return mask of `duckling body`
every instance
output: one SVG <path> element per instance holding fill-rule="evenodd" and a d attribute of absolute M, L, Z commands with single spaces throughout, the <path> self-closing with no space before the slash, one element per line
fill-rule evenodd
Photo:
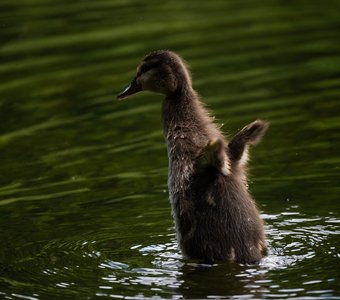
<path fill-rule="evenodd" d="M 254 201 L 247 190 L 245 169 L 249 145 L 257 143 L 265 132 L 267 125 L 264 121 L 258 120 L 246 126 L 228 143 L 224 136 L 200 101 L 197 94 L 192 87 L 190 74 L 183 60 L 176 54 L 170 51 L 156 51 L 146 56 L 139 67 L 136 78 L 130 84 L 117 98 L 124 98 L 142 90 L 149 90 L 165 94 L 162 109 L 163 130 L 167 145 L 169 164 L 168 184 L 173 216 L 179 245 L 184 256 L 193 259 L 203 260 L 211 263 L 217 261 L 227 260 L 242 263 L 250 263 L 257 262 L 262 258 L 265 248 L 264 226 Z"/>

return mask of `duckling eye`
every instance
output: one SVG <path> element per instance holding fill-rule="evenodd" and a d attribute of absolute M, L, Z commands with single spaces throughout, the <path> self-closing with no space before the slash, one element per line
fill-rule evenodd
<path fill-rule="evenodd" d="M 146 64 L 146 63 L 141 66 L 137 75 L 138 76 L 139 76 L 144 73 L 145 73 L 154 68 L 159 66 L 162 63 L 158 62 L 154 62 L 152 63 Z"/>
<path fill-rule="evenodd" d="M 145 64 L 141 66 L 140 71 L 141 73 L 145 73 L 154 67 L 154 65 L 147 65 Z"/>

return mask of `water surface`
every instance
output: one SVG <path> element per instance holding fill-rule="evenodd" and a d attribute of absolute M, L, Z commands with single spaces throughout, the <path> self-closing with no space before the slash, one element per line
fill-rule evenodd
<path fill-rule="evenodd" d="M 339 211 L 340 133 L 340 4 L 336 1 L 217 1 L 199 2 L 174 0 L 153 2 L 133 1 L 75 1 L 23 0 L 15 1 L 3 0 L 0 5 L 0 192 L 0 298 L 8 299 L 167 298 L 269 298 L 340 299 L 339 271 L 340 225 Z M 269 254 L 258 267 L 223 263 L 209 267 L 183 259 L 177 247 L 167 194 L 167 156 L 161 129 L 160 108 L 162 96 L 145 93 L 118 104 L 114 97 L 130 80 L 140 59 L 148 52 L 156 49 L 171 49 L 180 53 L 191 65 L 195 86 L 227 134 L 231 135 L 248 123 L 258 118 L 267 119 L 272 124 L 263 142 L 251 151 L 250 189 L 257 201 L 266 224 Z"/>

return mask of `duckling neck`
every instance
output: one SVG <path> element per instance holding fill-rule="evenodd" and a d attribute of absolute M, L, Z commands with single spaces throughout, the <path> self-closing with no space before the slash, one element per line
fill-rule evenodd
<path fill-rule="evenodd" d="M 189 87 L 179 89 L 173 93 L 166 96 L 163 102 L 162 117 L 163 121 L 164 133 L 168 134 L 169 130 L 180 127 L 182 128 L 187 127 L 189 128 L 194 126 L 195 127 L 201 123 L 201 117 L 207 115 L 203 108 L 199 100 L 197 93 L 190 87 Z"/>

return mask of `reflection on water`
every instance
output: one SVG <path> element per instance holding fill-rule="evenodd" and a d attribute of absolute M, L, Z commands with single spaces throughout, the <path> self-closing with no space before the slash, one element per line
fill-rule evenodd
<path fill-rule="evenodd" d="M 0 47 L 0 232 L 0 298 L 10 299 L 89 298 L 245 298 L 290 298 L 299 297 L 340 299 L 338 262 L 340 257 L 339 179 L 340 161 L 340 57 L 339 48 L 340 4 L 332 1 L 325 4 L 307 1 L 220 1 L 196 2 L 175 0 L 145 3 L 138 1 L 56 1 L 3 0 L 0 5 L 1 42 Z M 266 223 L 269 253 L 260 264 L 247 266 L 225 263 L 209 266 L 183 259 L 177 248 L 167 195 L 167 157 L 161 129 L 160 110 L 160 96 L 146 93 L 120 103 L 115 102 L 115 95 L 131 77 L 140 58 L 149 51 L 163 48 L 176 50 L 190 63 L 194 77 L 194 85 L 213 112 L 225 132 L 231 135 L 244 125 L 257 118 L 270 120 L 271 127 L 263 142 L 252 153 L 250 189 L 257 200 Z"/>
<path fill-rule="evenodd" d="M 245 296 L 263 298 L 274 296 L 283 298 L 288 297 L 297 297 L 305 295 L 321 295 L 327 298 L 332 296 L 333 290 L 329 287 L 336 287 L 337 283 L 335 279 L 321 279 L 323 270 L 315 270 L 316 273 L 301 273 L 301 269 L 307 271 L 312 260 L 319 255 L 320 248 L 334 258 L 338 256 L 337 249 L 325 240 L 332 239 L 332 235 L 339 235 L 340 231 L 333 231 L 334 227 L 327 225 L 333 218 L 328 216 L 325 221 L 320 218 L 311 219 L 305 218 L 298 218 L 288 221 L 285 216 L 300 213 L 290 213 L 284 212 L 279 215 L 265 215 L 268 225 L 269 255 L 263 259 L 259 265 L 242 266 L 228 263 L 212 265 L 204 265 L 183 260 L 178 252 L 174 234 L 169 234 L 170 242 L 161 244 L 144 245 L 140 244 L 132 246 L 131 249 L 139 251 L 143 256 L 147 256 L 152 259 L 150 268 L 134 267 L 124 263 L 108 260 L 98 266 L 109 271 L 109 276 L 101 278 L 107 283 L 100 287 L 101 292 L 97 293 L 98 296 L 110 296 L 116 289 L 118 285 L 136 285 L 140 287 L 149 288 L 156 293 L 166 290 L 179 290 L 181 295 L 185 297 L 201 298 L 211 296 L 227 297 L 231 296 L 240 297 Z M 290 230 L 286 229 L 288 223 Z M 303 227 L 298 225 L 302 223 Z"/>

